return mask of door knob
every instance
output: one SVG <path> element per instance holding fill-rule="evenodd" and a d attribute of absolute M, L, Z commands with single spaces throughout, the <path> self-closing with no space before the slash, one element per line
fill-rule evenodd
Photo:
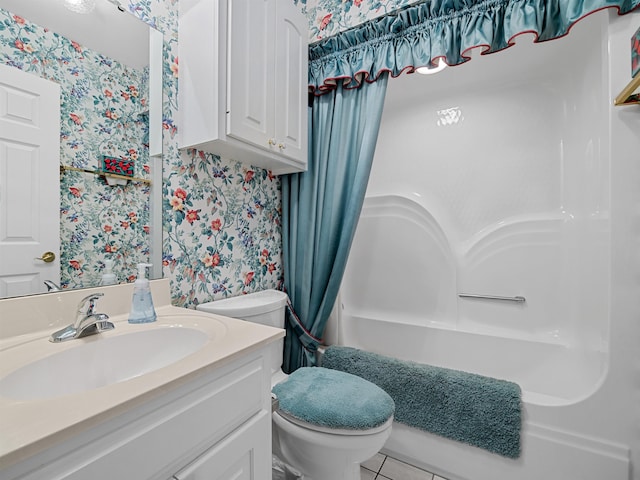
<path fill-rule="evenodd" d="M 36 260 L 40 260 L 49 263 L 54 261 L 56 257 L 55 253 L 49 251 L 42 253 L 42 257 L 35 258 Z"/>

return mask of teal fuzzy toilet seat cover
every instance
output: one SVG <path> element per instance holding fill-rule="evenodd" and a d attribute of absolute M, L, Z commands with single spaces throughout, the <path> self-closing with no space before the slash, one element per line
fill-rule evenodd
<path fill-rule="evenodd" d="M 366 430 L 381 426 L 393 415 L 395 407 L 394 401 L 386 392 L 376 385 L 360 377 L 340 371 L 318 367 L 303 367 L 293 372 L 286 381 L 274 386 L 272 390 L 279 400 L 279 409 L 292 417 L 314 425 L 336 429 Z"/>

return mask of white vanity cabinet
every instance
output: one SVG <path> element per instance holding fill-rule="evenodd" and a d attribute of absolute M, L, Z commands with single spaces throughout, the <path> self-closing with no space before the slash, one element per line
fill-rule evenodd
<path fill-rule="evenodd" d="M 218 479 L 271 480 L 271 421 L 270 370 L 267 350 L 262 349 L 250 354 L 245 354 L 222 366 L 194 374 L 154 393 L 152 399 L 142 399 L 105 421 L 97 420 L 92 428 L 66 439 L 55 446 L 5 470 L 0 468 L 2 480 L 49 480 L 53 479 L 78 480 L 109 480 L 120 479 L 143 480 L 213 480 Z"/>
<path fill-rule="evenodd" d="M 256 448 L 256 439 L 262 439 L 268 434 L 270 417 L 264 412 L 243 425 L 226 438 L 210 449 L 186 467 L 173 476 L 173 480 L 227 480 L 232 479 L 236 480 L 271 479 L 271 458 L 266 449 Z"/>
<path fill-rule="evenodd" d="M 308 22 L 292 1 L 274 0 L 181 0 L 179 24 L 179 104 L 181 128 L 180 148 L 195 148 L 249 164 L 269 169 L 278 174 L 305 171 L 307 162 L 308 44 Z"/>

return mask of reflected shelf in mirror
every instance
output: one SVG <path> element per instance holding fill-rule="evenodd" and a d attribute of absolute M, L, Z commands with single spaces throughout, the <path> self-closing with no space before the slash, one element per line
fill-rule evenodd
<path fill-rule="evenodd" d="M 139 183 L 145 183 L 150 184 L 153 182 L 149 179 L 141 178 L 109 173 L 103 171 L 95 170 L 84 169 L 80 168 L 61 165 L 60 170 L 61 175 L 63 175 L 65 171 L 72 171 L 81 172 L 94 175 L 101 176 L 107 178 L 111 178 L 124 180 Z"/>

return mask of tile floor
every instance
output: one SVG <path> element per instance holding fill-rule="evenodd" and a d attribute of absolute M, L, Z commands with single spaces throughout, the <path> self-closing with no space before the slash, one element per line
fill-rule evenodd
<path fill-rule="evenodd" d="M 371 459 L 361 464 L 361 480 L 448 480 L 423 470 L 380 453 L 379 453 Z"/>

